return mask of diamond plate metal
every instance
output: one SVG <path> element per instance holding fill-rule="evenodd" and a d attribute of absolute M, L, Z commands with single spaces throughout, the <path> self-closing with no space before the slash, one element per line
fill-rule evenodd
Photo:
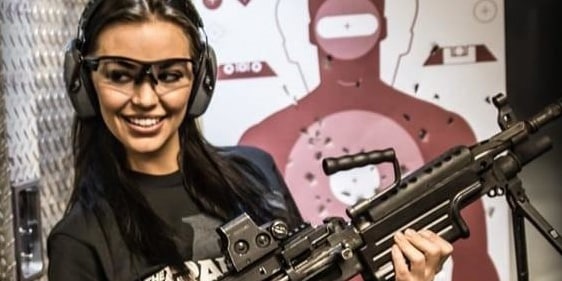
<path fill-rule="evenodd" d="M 49 232 L 62 215 L 70 192 L 73 175 L 70 145 L 70 131 L 73 113 L 71 106 L 65 95 L 62 73 L 63 55 L 64 47 L 70 38 L 75 35 L 79 15 L 86 1 L 82 0 L 1 0 L 0 5 L 0 152 L 0 281 L 9 280 L 16 280 L 16 273 L 10 183 L 15 184 L 39 178 L 41 191 L 41 210 L 44 240 Z"/>
<path fill-rule="evenodd" d="M 14 263 L 14 253 L 12 220 L 11 201 L 11 195 L 9 183 L 7 151 L 5 114 L 4 107 L 5 109 L 4 94 L 3 96 L 5 85 L 4 80 L 0 78 L 0 110 L 0 137 L 0 280 L 11 280 L 15 277 L 13 269 Z M 0 50 L 0 57 L 3 56 L 1 48 Z M 0 69 L 0 75 L 3 73 Z"/>

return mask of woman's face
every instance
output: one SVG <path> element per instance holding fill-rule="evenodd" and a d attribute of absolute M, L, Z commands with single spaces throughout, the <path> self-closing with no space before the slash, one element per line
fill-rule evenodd
<path fill-rule="evenodd" d="M 191 44 L 183 29 L 174 23 L 158 20 L 152 20 L 142 23 L 126 23 L 111 25 L 103 29 L 97 39 L 97 49 L 87 58 L 98 59 L 96 68 L 92 73 L 92 80 L 99 99 L 101 115 L 105 123 L 114 136 L 124 145 L 132 170 L 154 174 L 161 174 L 173 172 L 178 169 L 177 158 L 180 149 L 178 129 L 186 114 L 190 92 L 192 87 L 193 73 L 191 58 Z"/>

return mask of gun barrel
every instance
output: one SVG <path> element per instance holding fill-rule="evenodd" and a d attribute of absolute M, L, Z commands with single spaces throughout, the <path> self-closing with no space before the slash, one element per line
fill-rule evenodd
<path fill-rule="evenodd" d="M 516 155 L 519 162 L 521 166 L 525 165 L 544 154 L 552 148 L 552 140 L 547 136 L 540 136 L 535 138 L 531 141 L 525 142 L 515 147 L 513 151 L 514 155 Z"/>
<path fill-rule="evenodd" d="M 543 110 L 528 120 L 528 124 L 532 132 L 536 132 L 540 128 L 549 122 L 554 120 L 562 115 L 562 99 L 559 99 L 558 101 L 548 106 Z"/>

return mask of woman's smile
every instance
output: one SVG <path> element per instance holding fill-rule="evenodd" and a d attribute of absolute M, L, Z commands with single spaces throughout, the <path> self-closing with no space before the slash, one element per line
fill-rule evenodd
<path fill-rule="evenodd" d="M 133 133 L 146 134 L 154 134 L 158 133 L 163 124 L 165 120 L 165 117 L 152 117 L 148 116 L 144 117 L 140 116 L 123 116 L 122 118 L 126 123 L 129 127 Z"/>

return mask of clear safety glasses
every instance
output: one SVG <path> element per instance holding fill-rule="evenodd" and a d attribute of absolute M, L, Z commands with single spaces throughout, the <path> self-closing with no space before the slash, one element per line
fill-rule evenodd
<path fill-rule="evenodd" d="M 146 62 L 135 60 L 130 58 L 115 56 L 100 56 L 102 57 L 84 58 L 85 65 L 91 70 L 99 73 L 101 79 L 97 80 L 103 86 L 127 95 L 132 95 L 145 80 L 149 80 L 155 92 L 159 95 L 163 95 L 172 91 L 189 86 L 192 82 L 193 78 L 193 67 L 194 61 L 189 58 L 172 58 L 158 61 Z"/>

